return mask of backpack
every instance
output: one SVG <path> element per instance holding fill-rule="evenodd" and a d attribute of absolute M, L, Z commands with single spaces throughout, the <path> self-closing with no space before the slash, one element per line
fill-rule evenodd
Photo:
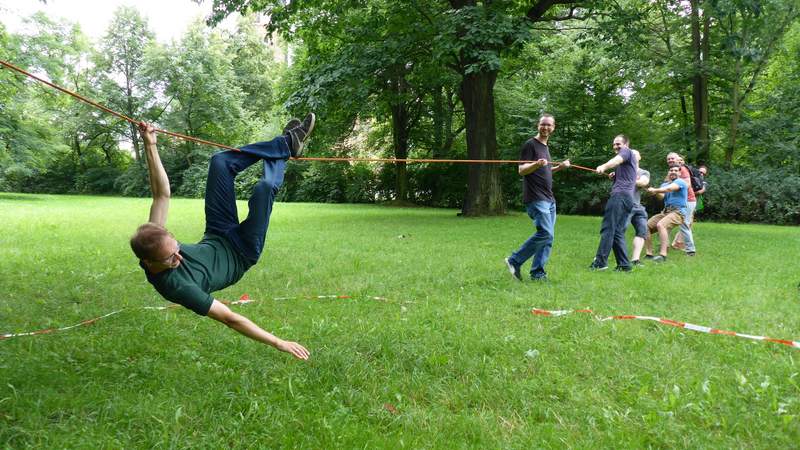
<path fill-rule="evenodd" d="M 703 189 L 703 179 L 702 175 L 699 171 L 699 169 L 689 164 L 683 165 L 687 168 L 690 173 L 690 178 L 692 189 L 693 191 L 697 191 Z"/>

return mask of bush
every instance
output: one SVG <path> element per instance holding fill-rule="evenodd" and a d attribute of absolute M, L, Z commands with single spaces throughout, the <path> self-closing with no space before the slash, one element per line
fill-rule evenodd
<path fill-rule="evenodd" d="M 410 183 L 415 201 L 423 205 L 436 207 L 457 208 L 462 206 L 467 187 L 467 171 L 468 167 L 464 164 L 432 164 L 423 166 L 417 165 L 410 166 Z"/>
<path fill-rule="evenodd" d="M 118 176 L 114 183 L 115 189 L 124 196 L 141 197 L 146 197 L 150 195 L 150 191 L 147 168 L 142 163 L 134 162 L 129 165 L 127 169 Z"/>
<path fill-rule="evenodd" d="M 715 168 L 708 177 L 709 186 L 704 198 L 704 209 L 700 217 L 722 221 L 769 223 L 787 225 L 800 225 L 800 176 L 795 172 L 788 169 L 749 169 L 741 168 L 730 170 L 723 170 Z"/>
<path fill-rule="evenodd" d="M 83 193 L 104 194 L 111 194 L 117 192 L 115 180 L 120 177 L 123 172 L 121 168 L 110 166 L 96 167 L 89 168 L 84 172 L 77 175 L 75 182 L 75 189 L 79 192 Z"/>

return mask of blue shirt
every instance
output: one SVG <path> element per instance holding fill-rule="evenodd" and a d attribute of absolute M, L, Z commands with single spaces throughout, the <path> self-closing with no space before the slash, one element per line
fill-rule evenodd
<path fill-rule="evenodd" d="M 679 178 L 673 181 L 664 182 L 660 187 L 665 187 L 671 184 L 675 184 L 679 186 L 680 190 L 665 193 L 664 204 L 666 209 L 669 207 L 678 208 L 685 218 L 687 215 L 687 207 L 688 187 L 687 182 Z"/>
<path fill-rule="evenodd" d="M 625 147 L 619 150 L 618 155 L 623 159 L 623 163 L 618 166 L 615 172 L 614 183 L 610 194 L 620 193 L 632 196 L 637 187 L 635 186 L 637 175 L 638 163 L 632 151 L 629 148 Z"/>

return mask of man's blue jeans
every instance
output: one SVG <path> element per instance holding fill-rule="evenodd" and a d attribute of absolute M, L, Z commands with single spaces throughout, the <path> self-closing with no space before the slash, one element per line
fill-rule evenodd
<path fill-rule="evenodd" d="M 509 257 L 509 261 L 516 266 L 520 266 L 533 256 L 533 261 L 530 273 L 532 277 L 540 277 L 546 275 L 544 268 L 549 258 L 554 240 L 554 230 L 556 219 L 556 206 L 555 202 L 547 201 L 534 201 L 526 204 L 526 209 L 529 216 L 533 221 L 537 229 L 536 233 L 523 243 L 521 247 Z"/>
<path fill-rule="evenodd" d="M 270 141 L 260 142 L 241 147 L 239 151 L 225 151 L 214 154 L 211 159 L 208 174 L 205 199 L 206 233 L 212 233 L 226 237 L 239 252 L 253 265 L 257 262 L 263 249 L 274 199 L 283 182 L 286 161 L 291 154 L 285 137 L 281 136 Z M 259 160 L 264 160 L 264 174 L 254 187 L 248 203 L 249 208 L 248 217 L 239 224 L 234 183 L 235 176 Z"/>
<path fill-rule="evenodd" d="M 625 239 L 625 233 L 629 219 L 633 206 L 633 199 L 631 195 L 619 193 L 611 194 L 606 206 L 600 232 L 601 237 L 595 258 L 595 265 L 602 267 L 607 265 L 608 257 L 613 247 L 613 249 L 618 267 L 630 267 L 631 264 L 627 255 L 627 247 Z"/>
<path fill-rule="evenodd" d="M 680 225 L 680 232 L 683 233 L 685 248 L 685 252 L 695 252 L 696 250 L 695 244 L 693 240 L 693 232 L 691 228 L 691 225 L 693 221 L 693 217 L 697 204 L 696 200 L 695 202 L 687 202 L 687 214 L 684 220 L 684 223 Z"/>

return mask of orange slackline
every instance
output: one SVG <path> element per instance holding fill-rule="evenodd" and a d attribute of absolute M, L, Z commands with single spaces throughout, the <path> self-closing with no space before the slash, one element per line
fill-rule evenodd
<path fill-rule="evenodd" d="M 414 163 L 456 163 L 479 164 L 516 164 L 529 163 L 534 161 L 506 160 L 430 159 L 407 159 L 385 158 L 348 158 L 326 157 L 301 157 L 292 159 L 303 161 L 358 162 Z M 28 72 L 6 61 L 0 60 L 0 65 L 11 69 L 69 95 L 79 100 L 126 121 L 139 125 L 145 123 L 123 115 L 67 89 L 61 87 Z M 193 137 L 161 129 L 155 128 L 154 131 L 167 135 L 186 140 L 234 151 L 240 151 L 240 149 L 222 144 Z M 572 164 L 570 166 L 578 169 L 595 172 L 595 169 Z"/>

